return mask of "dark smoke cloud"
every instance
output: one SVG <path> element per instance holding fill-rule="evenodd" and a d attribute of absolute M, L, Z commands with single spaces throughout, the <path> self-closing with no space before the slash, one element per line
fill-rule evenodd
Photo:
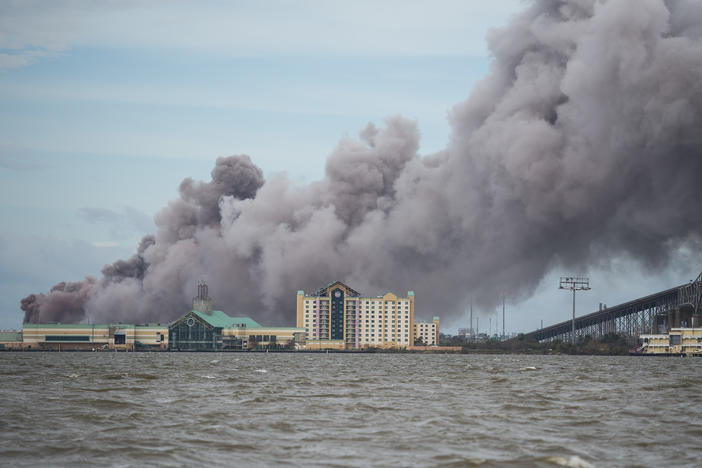
<path fill-rule="evenodd" d="M 470 295 L 478 305 L 492 305 L 508 285 L 512 296 L 527 297 L 549 269 L 557 265 L 584 268 L 624 254 L 649 265 L 664 266 L 672 253 L 684 243 L 699 245 L 702 211 L 698 209 L 702 194 L 702 16 L 699 2 L 650 0 L 545 0 L 535 1 L 506 27 L 491 31 L 487 40 L 494 57 L 490 72 L 451 113 L 452 138 L 443 152 L 422 158 L 418 153 L 419 135 L 416 123 L 399 117 L 389 119 L 381 129 L 369 124 L 357 140 L 343 139 L 327 161 L 325 179 L 300 188 L 279 175 L 264 183 L 261 171 L 245 155 L 218 159 L 210 182 L 183 181 L 179 198 L 156 215 L 157 235 L 144 241 L 134 258 L 105 267 L 102 279 L 62 286 L 46 295 L 30 296 L 22 301 L 26 321 L 68 320 L 125 321 L 169 320 L 186 311 L 197 280 L 206 277 L 218 306 L 233 314 L 246 314 L 268 323 L 293 323 L 295 293 L 339 278 L 366 294 L 415 289 L 421 315 L 452 315 Z"/>
<path fill-rule="evenodd" d="M 62 282 L 52 287 L 48 295 L 41 294 L 37 295 L 33 294 L 21 300 L 21 306 L 25 313 L 24 322 L 30 323 L 49 322 L 78 323 L 85 318 L 85 308 L 96 282 L 94 278 L 89 277 L 80 282 Z"/>
<path fill-rule="evenodd" d="M 143 280 L 147 270 L 148 264 L 144 257 L 146 250 L 155 244 L 155 237 L 151 235 L 144 237 L 141 241 L 136 254 L 132 256 L 129 260 L 119 260 L 110 265 L 106 265 L 102 270 L 103 277 L 106 282 L 118 282 L 126 278 L 133 278 Z"/>

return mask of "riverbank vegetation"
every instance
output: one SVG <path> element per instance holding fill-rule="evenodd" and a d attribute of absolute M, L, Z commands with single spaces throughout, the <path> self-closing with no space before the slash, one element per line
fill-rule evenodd
<path fill-rule="evenodd" d="M 481 341 L 472 341 L 459 337 L 441 336 L 441 346 L 462 346 L 462 353 L 491 354 L 557 354 L 580 355 L 628 355 L 631 347 L 622 335 L 614 334 L 608 334 L 599 339 L 594 339 L 588 336 L 580 339 L 574 344 L 562 341 L 546 342 L 539 342 L 527 339 L 522 333 L 516 338 L 503 341 L 495 339 L 489 339 Z"/>

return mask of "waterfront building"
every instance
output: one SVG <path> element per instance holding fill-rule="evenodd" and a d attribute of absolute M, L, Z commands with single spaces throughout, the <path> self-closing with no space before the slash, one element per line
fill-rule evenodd
<path fill-rule="evenodd" d="M 409 291 L 406 297 L 400 297 L 392 293 L 374 297 L 366 297 L 343 283 L 336 281 L 325 286 L 310 294 L 306 294 L 301 289 L 297 294 L 297 327 L 305 330 L 307 349 L 360 349 L 372 347 L 388 348 L 393 347 L 409 347 L 413 345 L 415 337 L 414 316 L 415 297 L 413 291 Z"/>
<path fill-rule="evenodd" d="M 668 334 L 644 334 L 639 336 L 642 342 L 639 352 L 645 354 L 665 354 L 686 355 L 690 356 L 694 355 L 698 355 L 702 356 L 702 328 L 672 328 Z"/>
<path fill-rule="evenodd" d="M 140 350 L 167 350 L 168 336 L 168 325 L 156 324 L 137 325 L 133 324 L 65 324 L 59 323 L 41 324 L 23 323 L 22 338 L 23 348 L 29 350 L 82 350 L 86 351 L 108 349 L 129 351 Z"/>
<path fill-rule="evenodd" d="M 193 310 L 169 325 L 169 349 L 184 351 L 246 350 L 251 349 L 298 349 L 304 345 L 305 331 L 294 327 L 269 327 L 263 326 L 249 317 L 232 317 L 221 311 L 213 310 L 209 313 Z"/>
<path fill-rule="evenodd" d="M 268 349 L 278 349 L 282 348 L 295 349 L 304 346 L 305 330 L 293 327 L 265 327 L 249 317 L 232 317 L 222 311 L 214 310 L 212 300 L 208 294 L 208 286 L 201 281 L 198 285 L 198 294 L 193 300 L 192 310 L 170 324 L 168 329 L 169 343 L 170 350 L 204 351 L 229 350 Z"/>
<path fill-rule="evenodd" d="M 22 345 L 22 333 L 18 331 L 14 330 L 2 330 L 0 333 L 0 350 L 6 350 L 21 349 Z"/>
<path fill-rule="evenodd" d="M 169 324 L 64 324 L 60 323 L 40 324 L 25 323 L 21 333 L 0 333 L 0 349 L 49 350 L 80 350 L 85 351 L 110 350 L 123 351 L 156 350 L 208 351 L 227 350 L 270 349 L 288 348 L 298 349 L 304 346 L 305 330 L 293 327 L 265 327 L 248 317 L 231 317 L 222 311 L 214 310 L 212 300 L 208 295 L 207 285 L 202 281 L 198 286 L 198 294 L 193 300 L 192 310 Z"/>
<path fill-rule="evenodd" d="M 423 344 L 427 346 L 435 346 L 439 344 L 439 317 L 434 316 L 432 322 L 418 322 L 414 324 L 415 328 L 415 335 L 417 340 L 421 339 Z"/>

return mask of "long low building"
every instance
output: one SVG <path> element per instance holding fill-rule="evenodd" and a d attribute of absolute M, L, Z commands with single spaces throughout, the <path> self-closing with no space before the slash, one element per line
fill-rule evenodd
<path fill-rule="evenodd" d="M 22 341 L 22 335 L 21 331 L 11 330 L 2 330 L 0 333 L 0 350 L 15 350 L 22 349 L 23 342 Z"/>
<path fill-rule="evenodd" d="M 123 351 L 155 350 L 190 351 L 248 350 L 269 349 L 303 349 L 305 345 L 305 329 L 295 327 L 266 327 L 247 317 L 232 317 L 220 310 L 213 310 L 213 301 L 209 298 L 207 285 L 202 281 L 198 286 L 198 294 L 193 300 L 192 310 L 170 324 L 151 324 L 141 325 L 117 323 L 113 324 L 64 324 L 60 323 L 42 324 L 25 323 L 21 332 L 3 332 L 0 336 L 0 349 L 46 350 L 65 351 L 73 350 L 92 351 L 108 350 Z"/>
<path fill-rule="evenodd" d="M 22 348 L 29 350 L 83 350 L 87 351 L 108 349 L 129 351 L 138 350 L 166 350 L 168 345 L 168 326 L 159 324 L 136 325 L 132 324 L 64 324 L 60 323 L 48 324 L 28 324 L 23 324 L 22 335 Z"/>
<path fill-rule="evenodd" d="M 644 334 L 640 336 L 642 343 L 638 351 L 643 354 L 662 355 L 674 354 L 672 355 L 702 356 L 702 328 L 671 328 L 670 332 L 666 334 Z"/>

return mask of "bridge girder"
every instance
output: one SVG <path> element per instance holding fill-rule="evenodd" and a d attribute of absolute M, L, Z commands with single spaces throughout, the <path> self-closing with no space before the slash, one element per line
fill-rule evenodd
<path fill-rule="evenodd" d="M 599 338 L 607 334 L 616 333 L 625 335 L 629 342 L 635 343 L 640 334 L 651 333 L 658 333 L 657 325 L 663 321 L 668 329 L 672 320 L 679 320 L 681 307 L 691 307 L 691 314 L 696 315 L 702 313 L 702 272 L 697 278 L 689 283 L 580 317 L 575 318 L 575 331 L 576 339 L 588 336 Z M 573 321 L 569 320 L 525 334 L 525 338 L 540 341 L 569 341 L 572 333 L 571 328 Z"/>

